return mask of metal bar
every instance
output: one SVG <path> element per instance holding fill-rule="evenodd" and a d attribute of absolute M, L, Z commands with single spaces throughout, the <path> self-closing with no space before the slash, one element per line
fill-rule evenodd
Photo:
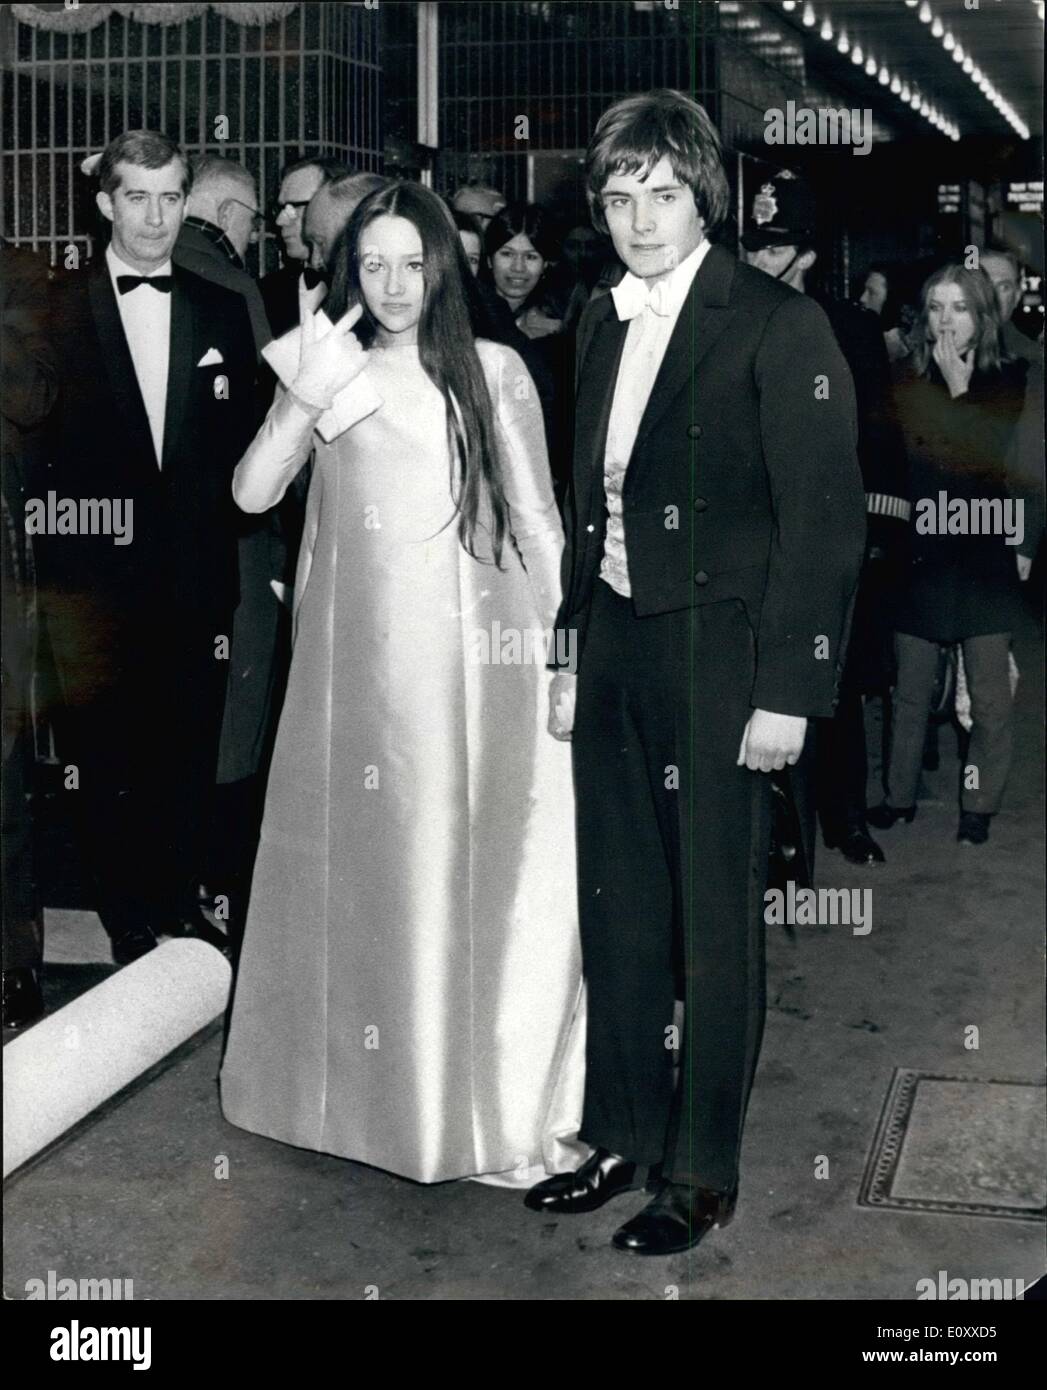
<path fill-rule="evenodd" d="M 30 183 L 32 200 L 31 211 L 32 245 L 34 251 L 38 249 L 37 225 L 38 174 L 37 170 L 38 120 L 37 105 L 38 65 L 37 38 L 39 31 L 34 31 L 34 39 L 31 63 L 30 141 L 31 149 L 30 161 L 31 179 Z M 49 37 L 53 47 L 53 37 Z"/>

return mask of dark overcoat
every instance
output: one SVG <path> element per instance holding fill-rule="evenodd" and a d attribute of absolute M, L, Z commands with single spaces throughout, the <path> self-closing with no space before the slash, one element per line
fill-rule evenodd
<path fill-rule="evenodd" d="M 987 534 L 935 532 L 925 528 L 949 521 L 949 504 L 963 502 L 978 525 L 982 523 L 970 504 L 976 501 L 994 504 L 1020 500 L 1011 490 L 1005 468 L 1011 441 L 1022 411 L 1026 363 L 1005 363 L 1000 371 L 973 374 L 966 393 L 953 399 L 934 362 L 925 378 L 909 368 L 900 374 L 895 393 L 908 459 L 908 488 L 913 510 L 895 619 L 898 631 L 936 642 L 951 643 L 973 636 L 1012 631 L 1020 612 L 1020 584 L 1015 556 L 1019 550 L 999 531 Z M 963 519 L 957 508 L 955 526 Z"/>

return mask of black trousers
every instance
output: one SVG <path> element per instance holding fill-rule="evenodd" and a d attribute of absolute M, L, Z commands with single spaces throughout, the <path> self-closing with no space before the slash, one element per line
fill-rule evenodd
<path fill-rule="evenodd" d="M 577 811 L 580 926 L 588 997 L 587 1078 L 581 1138 L 642 1164 L 662 1163 L 666 1178 L 727 1191 L 736 1185 L 744 1117 L 761 1041 L 764 1016 L 764 899 L 771 814 L 769 778 L 735 766 L 754 675 L 755 641 L 743 604 L 731 601 L 665 615 L 637 618 L 632 604 L 597 579 L 579 672 L 573 753 Z M 673 1038 L 674 1000 L 684 1003 L 683 1035 Z M 680 1047 L 679 1085 L 674 1086 L 673 1045 Z"/>
<path fill-rule="evenodd" d="M 61 761 L 76 768 L 76 786 L 66 793 L 75 799 L 84 858 L 93 879 L 95 906 L 110 937 L 143 923 L 165 930 L 196 903 L 196 888 L 204 869 L 228 662 L 215 657 L 215 635 L 231 633 L 231 617 L 193 620 L 169 611 L 113 630 L 108 644 L 95 646 L 90 660 L 78 661 L 68 635 L 76 627 L 68 621 L 54 647 L 64 705 L 55 719 Z"/>
<path fill-rule="evenodd" d="M 866 789 L 868 773 L 863 695 L 887 693 L 892 681 L 892 633 L 888 621 L 898 581 L 893 560 L 867 558 L 862 569 L 835 717 L 816 722 L 816 796 L 818 813 L 826 839 L 837 839 L 852 827 L 866 828 Z"/>

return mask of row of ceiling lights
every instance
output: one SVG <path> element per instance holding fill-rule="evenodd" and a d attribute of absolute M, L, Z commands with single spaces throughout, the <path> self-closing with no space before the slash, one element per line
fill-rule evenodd
<path fill-rule="evenodd" d="M 1021 139 L 1029 139 L 1029 129 L 988 78 L 975 64 L 972 56 L 966 52 L 932 10 L 928 0 L 904 0 L 908 8 L 917 9 L 920 22 L 931 25 L 931 34 L 942 41 L 943 47 L 961 67 L 992 105 L 1010 124 Z M 872 55 L 865 56 L 859 44 L 851 45 L 845 32 L 841 30 L 836 41 L 837 50 L 842 54 L 850 53 L 852 62 L 863 67 L 868 76 L 877 77 L 879 82 L 924 117 L 945 135 L 955 141 L 960 139 L 960 131 L 956 123 L 946 118 L 914 88 L 876 61 Z M 803 0 L 802 21 L 807 28 L 815 28 L 819 21 L 811 0 Z M 832 23 L 826 14 L 819 28 L 820 38 L 830 43 L 834 36 Z M 781 0 L 786 11 L 796 10 L 801 0 Z M 1045 10 L 1043 0 L 1033 0 L 1042 20 Z"/>
<path fill-rule="evenodd" d="M 1029 129 L 988 78 L 975 64 L 971 55 L 965 51 L 939 17 L 935 15 L 927 0 L 905 0 L 906 7 L 919 10 L 917 16 L 920 22 L 930 26 L 932 36 L 940 40 L 944 48 L 962 68 L 991 104 L 1008 122 L 1021 139 L 1027 140 L 1030 134 Z M 1042 19 L 1044 12 L 1044 5 L 1037 0 L 1038 9 Z"/>
<path fill-rule="evenodd" d="M 865 54 L 859 43 L 852 45 L 843 28 L 836 35 L 828 15 L 823 16 L 820 24 L 813 4 L 806 0 L 802 9 L 802 21 L 805 27 L 817 29 L 823 41 L 832 42 L 835 36 L 837 52 L 850 56 L 852 63 L 863 68 L 867 76 L 877 78 L 878 82 L 924 118 L 944 135 L 956 142 L 960 139 L 961 133 L 956 123 L 948 119 L 913 86 L 888 70 L 886 65 L 878 63 L 872 54 Z M 800 0 L 781 0 L 786 11 L 796 10 Z"/>

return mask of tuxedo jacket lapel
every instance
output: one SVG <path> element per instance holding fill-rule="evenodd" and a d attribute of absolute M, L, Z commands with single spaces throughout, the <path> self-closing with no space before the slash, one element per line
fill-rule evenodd
<path fill-rule="evenodd" d="M 107 265 L 104 259 L 91 273 L 88 288 L 91 310 L 102 351 L 103 364 L 110 386 L 118 415 L 122 418 L 136 448 L 134 453 L 155 460 L 155 452 L 147 414 L 121 319 Z"/>
<path fill-rule="evenodd" d="M 193 349 L 195 334 L 195 319 L 192 301 L 176 266 L 173 270 L 170 340 L 163 448 L 163 470 L 165 475 L 177 459 L 186 417 L 194 367 Z"/>
<path fill-rule="evenodd" d="M 628 322 L 619 320 L 611 299 L 608 295 L 605 312 L 595 325 L 580 370 L 576 407 L 578 426 L 578 446 L 583 452 L 582 459 L 588 479 L 602 479 L 608 425 Z"/>
<path fill-rule="evenodd" d="M 712 349 L 734 316 L 735 311 L 728 306 L 735 261 L 722 247 L 712 246 L 695 276 L 687 300 L 682 307 L 638 430 L 629 471 L 631 475 L 642 457 L 641 447 L 646 435 L 655 428 L 681 392 L 692 382 L 702 361 Z"/>

